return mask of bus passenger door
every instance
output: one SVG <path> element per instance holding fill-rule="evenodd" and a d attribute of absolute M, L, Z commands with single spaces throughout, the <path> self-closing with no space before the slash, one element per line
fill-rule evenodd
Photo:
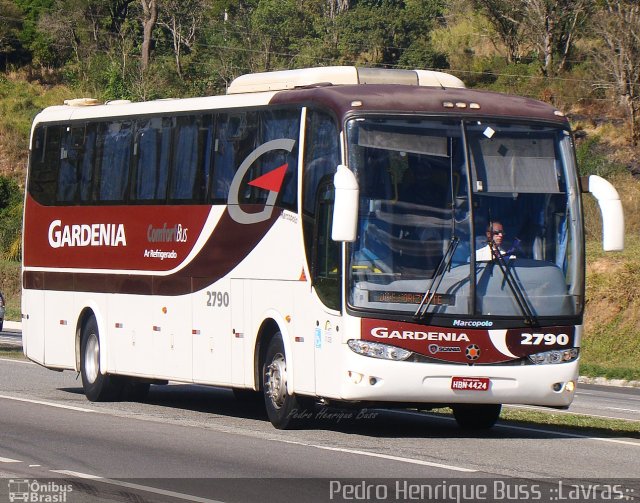
<path fill-rule="evenodd" d="M 232 342 L 231 327 L 231 308 L 230 281 L 225 278 L 208 287 L 193 294 L 193 328 L 192 332 L 193 348 L 193 378 L 194 382 L 205 384 L 229 384 L 231 380 L 231 346 Z"/>
<path fill-rule="evenodd" d="M 319 187 L 316 208 L 316 218 L 314 227 L 311 271 L 313 288 L 312 296 L 314 307 L 314 337 L 316 377 L 316 394 L 322 396 L 334 396 L 339 388 L 340 375 L 336 374 L 336 363 L 340 361 L 342 336 L 340 329 L 341 292 L 341 255 L 341 243 L 331 240 L 331 229 L 333 217 L 334 188 L 332 184 L 324 184 Z"/>

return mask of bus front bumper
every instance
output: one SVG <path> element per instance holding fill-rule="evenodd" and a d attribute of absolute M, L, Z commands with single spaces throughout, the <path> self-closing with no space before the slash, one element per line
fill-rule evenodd
<path fill-rule="evenodd" d="M 511 366 L 499 365 L 473 366 L 395 361 L 372 358 L 351 353 L 346 357 L 344 374 L 341 379 L 340 399 L 352 401 L 397 402 L 444 404 L 462 403 L 493 404 L 523 404 L 556 407 L 568 407 L 574 398 L 578 375 L 578 361 L 559 364 Z M 453 379 L 485 383 L 487 389 L 453 389 Z"/>

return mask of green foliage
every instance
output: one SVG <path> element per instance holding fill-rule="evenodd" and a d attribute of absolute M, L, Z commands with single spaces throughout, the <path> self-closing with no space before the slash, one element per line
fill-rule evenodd
<path fill-rule="evenodd" d="M 23 198 L 21 189 L 15 180 L 0 175 L 0 250 L 3 250 L 4 259 L 18 261 L 21 259 L 21 238 L 22 216 L 22 202 Z"/>
<path fill-rule="evenodd" d="M 617 174 L 625 171 L 625 167 L 610 158 L 601 142 L 601 138 L 597 135 L 592 135 L 576 143 L 576 157 L 580 176 L 597 175 L 605 178 L 609 178 Z"/>
<path fill-rule="evenodd" d="M 6 308 L 5 319 L 16 321 L 21 321 L 21 262 L 13 261 L 0 260 L 0 289 L 5 296 Z"/>

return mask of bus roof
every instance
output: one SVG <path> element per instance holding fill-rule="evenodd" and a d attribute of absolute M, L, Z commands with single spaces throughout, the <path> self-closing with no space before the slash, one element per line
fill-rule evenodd
<path fill-rule="evenodd" d="M 50 107 L 39 113 L 34 122 L 64 122 L 72 120 L 84 121 L 101 118 L 132 117 L 159 114 L 168 114 L 255 107 L 278 104 L 319 105 L 332 109 L 337 116 L 341 117 L 350 112 L 403 113 L 520 118 L 543 120 L 566 125 L 568 122 L 564 114 L 549 104 L 533 99 L 465 88 L 461 80 L 445 73 L 422 70 L 395 70 L 348 67 L 325 67 L 251 74 L 242 76 L 233 81 L 226 95 L 196 98 L 168 99 L 134 103 L 123 100 L 101 105 L 90 99 L 68 100 L 65 105 Z"/>
<path fill-rule="evenodd" d="M 327 85 L 397 84 L 419 86 L 455 88 L 461 88 L 465 87 L 463 82 L 455 76 L 441 72 L 425 70 L 414 70 L 371 68 L 363 68 L 351 66 L 333 66 L 247 74 L 234 79 L 228 89 L 226 94 L 232 94 L 287 90 L 303 87 Z"/>

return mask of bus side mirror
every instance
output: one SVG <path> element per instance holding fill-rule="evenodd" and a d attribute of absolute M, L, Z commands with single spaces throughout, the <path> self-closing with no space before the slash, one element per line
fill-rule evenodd
<path fill-rule="evenodd" d="M 604 251 L 620 251 L 624 249 L 624 218 L 622 206 L 618 192 L 612 184 L 603 178 L 596 175 L 592 175 L 580 178 L 581 188 L 583 193 L 590 193 L 597 199 L 602 218 L 603 232 L 603 247 Z"/>
<path fill-rule="evenodd" d="M 332 238 L 334 241 L 351 242 L 355 241 L 357 233 L 358 205 L 359 195 L 359 187 L 355 174 L 344 165 L 338 165 L 334 179 L 335 195 L 332 228 Z"/>

